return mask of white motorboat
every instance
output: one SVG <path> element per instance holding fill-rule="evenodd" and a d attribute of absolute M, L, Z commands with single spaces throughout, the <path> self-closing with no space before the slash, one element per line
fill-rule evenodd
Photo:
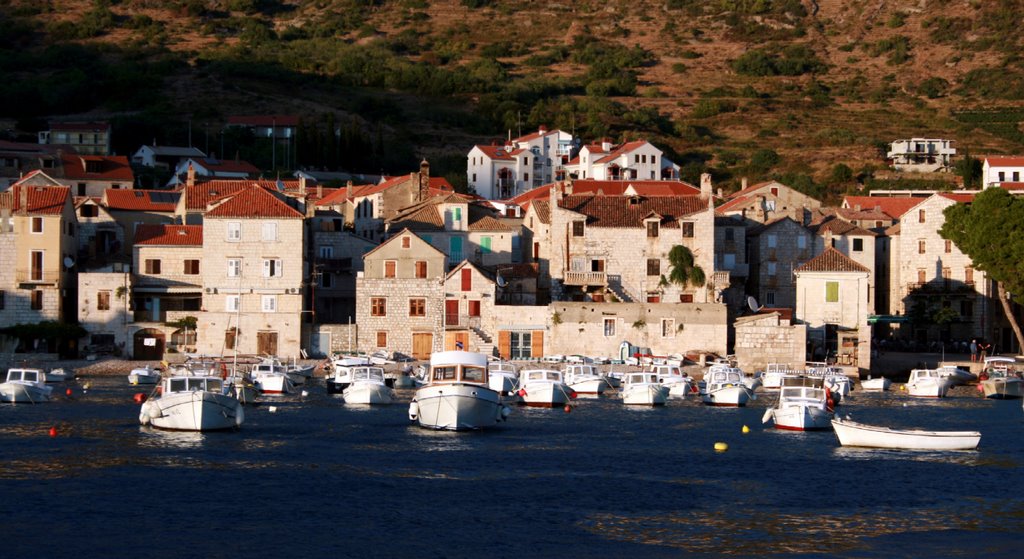
<path fill-rule="evenodd" d="M 976 375 L 955 365 L 943 365 L 938 368 L 938 370 L 942 376 L 949 378 L 953 387 L 958 386 L 966 385 L 979 379 Z"/>
<path fill-rule="evenodd" d="M 802 376 L 800 371 L 779 363 L 769 363 L 761 374 L 762 387 L 767 390 L 777 390 L 781 388 L 782 384 L 782 379 L 786 377 L 797 377 Z"/>
<path fill-rule="evenodd" d="M 61 368 L 55 368 L 45 372 L 45 383 L 59 383 L 74 380 L 75 374 L 73 370 Z"/>
<path fill-rule="evenodd" d="M 370 364 L 380 366 L 395 364 L 396 361 L 391 354 L 383 350 L 379 350 L 370 354 L 368 357 Z"/>
<path fill-rule="evenodd" d="M 345 404 L 366 404 L 371 405 L 382 404 L 391 404 L 395 396 L 394 390 L 387 386 L 384 375 L 384 371 L 381 367 L 362 366 L 353 368 L 352 375 L 352 383 L 342 392 Z"/>
<path fill-rule="evenodd" d="M 852 382 L 849 376 L 846 375 L 842 368 L 818 362 L 820 363 L 809 363 L 805 375 L 808 376 L 822 378 L 824 382 L 824 386 L 830 390 L 837 404 L 849 396 L 852 390 Z"/>
<path fill-rule="evenodd" d="M 981 434 L 976 431 L 938 431 L 916 430 L 896 430 L 886 427 L 868 425 L 855 422 L 848 419 L 834 418 L 831 422 L 841 446 L 848 446 L 911 450 L 969 450 L 976 449 L 980 441 Z"/>
<path fill-rule="evenodd" d="M 41 403 L 48 402 L 53 388 L 45 384 L 45 373 L 41 369 L 29 368 L 10 368 L 7 373 L 6 381 L 0 384 L 0 402 L 15 403 Z"/>
<path fill-rule="evenodd" d="M 502 361 L 491 361 L 488 365 L 488 380 L 490 388 L 504 395 L 508 395 L 515 391 L 519 380 L 519 374 L 516 366 L 510 362 Z"/>
<path fill-rule="evenodd" d="M 370 365 L 371 361 L 367 358 L 352 356 L 347 356 L 333 361 L 333 369 L 326 379 L 327 392 L 332 394 L 337 393 L 342 393 L 352 382 L 353 367 L 365 366 Z"/>
<path fill-rule="evenodd" d="M 414 388 L 417 384 L 416 380 L 412 373 L 412 366 L 407 364 L 400 371 L 392 374 L 393 379 L 391 385 L 394 388 L 399 389 Z M 387 383 L 387 373 L 385 377 Z"/>
<path fill-rule="evenodd" d="M 667 388 L 669 397 L 684 398 L 692 393 L 695 394 L 699 392 L 696 381 L 683 372 L 679 366 L 667 364 L 661 365 L 653 365 L 650 370 L 657 375 L 658 381 Z"/>
<path fill-rule="evenodd" d="M 233 395 L 225 394 L 223 380 L 214 376 L 172 376 L 164 379 L 155 392 L 155 396 L 145 401 L 142 405 L 139 417 L 140 423 L 162 429 L 190 431 L 205 431 L 229 429 L 238 427 L 244 422 L 244 413 L 242 405 Z"/>
<path fill-rule="evenodd" d="M 942 398 L 946 396 L 953 382 L 948 377 L 941 375 L 937 369 L 913 369 L 905 386 L 907 392 L 910 396 L 919 397 Z"/>
<path fill-rule="evenodd" d="M 442 430 L 470 430 L 492 427 L 505 420 L 511 410 L 502 404 L 499 393 L 488 386 L 487 355 L 463 351 L 447 351 L 431 354 L 426 386 L 418 388 L 409 408 L 409 418 L 423 427 Z"/>
<path fill-rule="evenodd" d="M 148 365 L 147 364 L 146 366 L 132 369 L 128 376 L 129 383 L 134 386 L 137 385 L 154 385 L 159 383 L 161 378 L 161 372 Z"/>
<path fill-rule="evenodd" d="M 665 405 L 667 401 L 669 390 L 659 382 L 655 373 L 638 371 L 625 373 L 622 378 L 622 384 L 620 390 L 620 394 L 624 404 L 629 405 L 647 405 L 654 406 Z"/>
<path fill-rule="evenodd" d="M 602 395 L 609 384 L 593 364 L 570 364 L 564 370 L 564 376 L 565 382 L 572 390 L 578 394 L 587 395 Z"/>
<path fill-rule="evenodd" d="M 883 376 L 884 377 L 873 378 L 869 376 L 868 379 L 861 381 L 861 389 L 865 391 L 888 391 L 891 385 L 891 380 Z"/>
<path fill-rule="evenodd" d="M 533 407 L 561 407 L 568 404 L 574 396 L 571 389 L 564 381 L 564 374 L 560 371 L 549 369 L 531 369 L 521 371 L 518 392 L 522 404 Z"/>
<path fill-rule="evenodd" d="M 727 366 L 717 365 L 710 368 L 705 375 L 704 388 L 701 393 L 703 404 L 715 406 L 742 407 L 757 396 L 742 382 L 743 374 L 740 369 Z"/>
<path fill-rule="evenodd" d="M 275 357 L 265 357 L 255 366 L 258 367 L 264 366 L 264 370 L 272 370 L 265 367 L 269 365 L 274 371 L 284 373 L 290 381 L 293 387 L 304 385 L 308 378 L 312 378 L 314 366 L 312 365 L 307 367 L 299 366 L 293 362 L 291 365 L 286 365 L 279 359 Z"/>
<path fill-rule="evenodd" d="M 773 419 L 776 429 L 802 431 L 828 429 L 834 408 L 834 403 L 828 390 L 824 387 L 822 379 L 816 378 L 804 377 L 784 379 L 776 407 L 768 409 L 762 418 L 763 424 Z"/>
<path fill-rule="evenodd" d="M 250 375 L 253 383 L 261 394 L 288 394 L 294 392 L 294 385 L 292 379 L 283 366 L 268 361 L 264 361 L 253 366 Z"/>
<path fill-rule="evenodd" d="M 1012 399 L 1021 398 L 1024 393 L 1024 379 L 1020 377 L 1020 372 L 1014 369 L 1015 359 L 1008 357 L 995 356 L 986 358 L 984 362 L 984 368 L 980 385 L 986 398 L 999 399 Z"/>

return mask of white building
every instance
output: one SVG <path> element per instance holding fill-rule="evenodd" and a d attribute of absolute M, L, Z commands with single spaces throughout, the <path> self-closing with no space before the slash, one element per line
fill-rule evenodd
<path fill-rule="evenodd" d="M 197 148 L 190 147 L 143 145 L 132 155 L 131 162 L 134 165 L 153 168 L 155 167 L 174 168 L 182 161 L 189 158 L 198 159 L 205 159 L 207 155 Z"/>
<path fill-rule="evenodd" d="M 952 146 L 954 140 L 918 138 L 897 140 L 891 143 L 886 157 L 892 161 L 892 166 L 898 171 L 921 172 L 933 172 L 948 169 L 957 151 Z"/>
<path fill-rule="evenodd" d="M 479 195 L 489 199 L 506 199 L 535 187 L 550 183 L 562 177 L 561 170 L 569 160 L 573 146 L 573 138 L 571 134 L 557 129 L 549 131 L 543 126 L 535 133 L 509 140 L 505 145 L 475 145 L 467 155 L 467 173 L 468 185 Z"/>
<path fill-rule="evenodd" d="M 583 146 L 578 156 L 565 165 L 565 170 L 568 176 L 579 179 L 614 180 L 677 180 L 679 175 L 679 166 L 664 158 L 663 152 L 645 140 L 630 142 L 614 147 L 609 140 L 605 139 L 601 143 Z"/>
<path fill-rule="evenodd" d="M 1003 187 L 1009 190 L 1017 190 L 1024 186 L 1015 183 L 1021 183 L 1024 176 L 1024 156 L 988 156 L 983 159 L 982 172 L 982 182 L 983 188 L 996 187 Z"/>

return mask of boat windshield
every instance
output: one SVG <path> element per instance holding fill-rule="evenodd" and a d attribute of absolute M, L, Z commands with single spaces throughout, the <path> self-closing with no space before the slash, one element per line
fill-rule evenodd
<path fill-rule="evenodd" d="M 561 381 L 561 376 L 558 372 L 554 371 L 548 371 L 547 374 L 547 380 L 559 382 L 557 381 Z"/>
<path fill-rule="evenodd" d="M 462 378 L 465 382 L 480 383 L 486 382 L 486 367 L 467 365 L 462 366 Z"/>
<path fill-rule="evenodd" d="M 26 370 L 28 371 L 23 371 L 23 375 L 22 380 L 29 382 L 38 382 L 38 373 L 35 371 L 30 371 Z"/>

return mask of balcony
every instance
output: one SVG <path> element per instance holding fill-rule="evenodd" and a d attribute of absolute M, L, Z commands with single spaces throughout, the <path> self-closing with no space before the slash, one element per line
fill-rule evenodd
<path fill-rule="evenodd" d="M 58 285 L 62 274 L 56 270 L 24 269 L 18 269 L 15 274 L 17 283 L 24 285 Z"/>
<path fill-rule="evenodd" d="M 584 287 L 591 286 L 607 286 L 607 276 L 605 272 L 588 272 L 566 271 L 563 280 L 563 285 Z"/>

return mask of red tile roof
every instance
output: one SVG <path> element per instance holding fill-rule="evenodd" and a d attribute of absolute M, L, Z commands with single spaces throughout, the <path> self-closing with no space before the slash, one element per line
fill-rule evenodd
<path fill-rule="evenodd" d="M 242 190 L 230 197 L 221 204 L 206 212 L 205 217 L 274 218 L 292 218 L 303 219 L 303 214 L 291 207 L 272 193 L 264 188 L 250 188 Z"/>
<path fill-rule="evenodd" d="M 870 273 L 869 269 L 858 263 L 845 255 L 833 247 L 829 247 L 825 251 L 794 270 L 794 272 L 865 272 Z"/>
<path fill-rule="evenodd" d="M 135 244 L 148 245 L 201 246 L 203 241 L 202 233 L 204 229 L 199 225 L 140 224 L 136 229 L 134 238 Z"/>
<path fill-rule="evenodd" d="M 127 156 L 110 156 L 63 154 L 62 163 L 64 177 L 69 180 L 125 181 L 131 184 L 135 180 Z"/>
<path fill-rule="evenodd" d="M 511 154 L 515 151 L 522 151 L 520 150 L 514 150 L 510 151 L 506 149 L 506 146 L 502 145 L 476 145 L 475 147 L 481 151 L 487 157 L 492 160 L 511 161 L 515 160 Z"/>
<path fill-rule="evenodd" d="M 558 132 L 558 129 L 551 130 L 547 130 L 545 126 L 541 126 L 537 131 L 511 140 L 515 143 L 522 142 L 527 142 L 532 140 L 537 139 L 546 135 Z"/>
<path fill-rule="evenodd" d="M 261 171 L 255 166 L 245 161 L 223 160 L 203 159 L 196 162 L 208 170 L 214 173 L 243 173 L 249 175 L 259 175 Z"/>
<path fill-rule="evenodd" d="M 828 216 L 825 219 L 812 224 L 808 229 L 817 234 L 822 235 L 827 232 L 831 232 L 834 235 L 869 236 L 876 236 L 876 233 L 873 232 L 834 216 Z"/>
<path fill-rule="evenodd" d="M 716 213 L 722 214 L 744 206 L 755 199 L 751 196 L 743 196 L 739 197 L 733 198 L 716 208 Z"/>
<path fill-rule="evenodd" d="M 1005 190 L 1012 192 L 1024 191 L 1024 182 L 1002 182 L 998 185 Z"/>
<path fill-rule="evenodd" d="M 63 211 L 64 205 L 70 196 L 70 188 L 63 186 L 23 186 L 15 185 L 0 194 L 0 208 L 9 209 L 13 213 L 21 210 L 21 189 L 27 189 L 27 214 L 58 215 Z"/>
<path fill-rule="evenodd" d="M 700 196 L 699 188 L 681 181 L 635 180 L 610 180 L 576 179 L 571 182 L 573 195 L 590 194 L 617 196 L 624 195 L 630 187 L 640 196 L 654 197 L 663 196 Z M 529 190 L 512 198 L 508 201 L 525 208 L 534 200 L 547 200 L 550 195 L 551 185 L 545 185 Z"/>
<path fill-rule="evenodd" d="M 660 197 L 573 195 L 565 197 L 558 206 L 587 216 L 587 226 L 604 227 L 643 227 L 644 219 L 654 213 L 663 218 L 659 221 L 666 228 L 679 228 L 678 219 L 697 213 L 708 208 L 707 200 L 694 196 L 664 196 Z"/>
<path fill-rule="evenodd" d="M 1024 157 L 1020 156 L 984 156 L 984 161 L 989 163 L 989 167 L 1019 167 L 1024 166 Z"/>
<path fill-rule="evenodd" d="M 106 189 L 104 193 L 107 208 L 113 210 L 139 211 L 174 212 L 181 194 L 180 192 L 168 191 L 134 190 Z"/>
<path fill-rule="evenodd" d="M 925 198 L 917 197 L 894 197 L 872 196 L 845 196 L 842 207 L 855 209 L 859 206 L 863 210 L 868 210 L 876 208 L 894 219 L 898 219 L 913 207 L 922 202 Z"/>
<path fill-rule="evenodd" d="M 622 155 L 627 154 L 648 144 L 645 140 L 630 142 L 614 148 L 609 154 L 593 162 L 596 164 L 599 164 L 609 162 Z"/>
<path fill-rule="evenodd" d="M 974 193 L 958 193 L 944 192 L 938 194 L 941 196 L 951 200 L 957 203 L 961 203 L 968 204 L 972 203 L 975 195 Z"/>
<path fill-rule="evenodd" d="M 735 198 L 747 195 L 777 181 L 765 181 L 763 182 L 757 183 L 749 186 L 734 193 L 728 195 L 727 198 Z"/>

